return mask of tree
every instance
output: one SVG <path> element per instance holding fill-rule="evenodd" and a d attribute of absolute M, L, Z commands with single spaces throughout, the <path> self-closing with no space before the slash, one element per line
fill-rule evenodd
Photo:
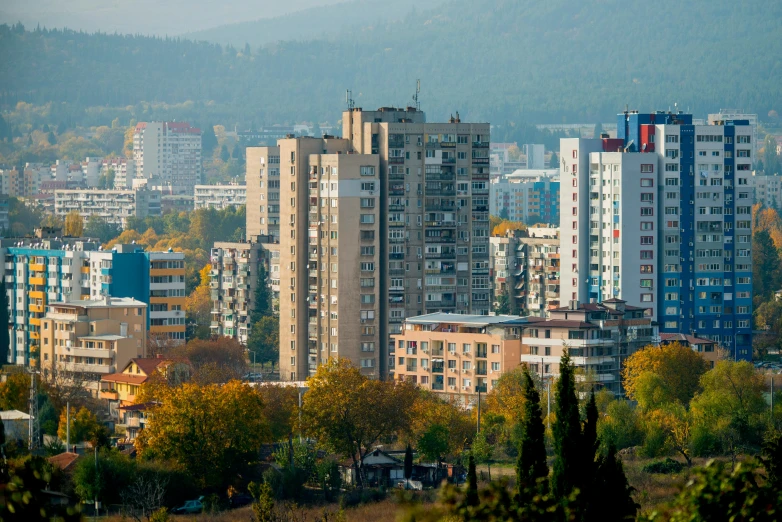
<path fill-rule="evenodd" d="M 10 348 L 9 320 L 8 303 L 8 295 L 5 286 L 3 286 L 0 292 L 0 365 L 4 365 L 9 362 Z"/>
<path fill-rule="evenodd" d="M 75 444 L 93 439 L 98 435 L 103 427 L 98 420 L 96 416 L 85 407 L 83 406 L 76 411 L 72 409 L 70 417 L 70 440 L 71 444 Z M 68 435 L 67 408 L 64 408 L 61 413 L 58 431 L 58 437 L 65 441 Z"/>
<path fill-rule="evenodd" d="M 554 451 L 555 456 L 552 479 L 552 492 L 555 497 L 564 499 L 569 497 L 578 483 L 580 475 L 583 471 L 580 466 L 582 445 L 582 441 L 578 404 L 575 389 L 575 382 L 574 369 L 567 350 L 560 359 L 560 377 L 556 384 L 556 396 L 555 419 L 553 427 Z"/>
<path fill-rule="evenodd" d="M 247 371 L 247 365 L 244 348 L 239 342 L 232 338 L 220 337 L 213 340 L 194 339 L 183 345 L 177 346 L 170 350 L 169 355 L 188 360 L 192 368 L 191 380 L 195 383 L 207 384 L 216 383 L 225 383 L 234 379 L 240 379 Z"/>
<path fill-rule="evenodd" d="M 553 151 L 550 160 L 550 168 L 555 169 L 561 168 L 560 167 L 557 153 Z"/>
<path fill-rule="evenodd" d="M 260 386 L 258 389 L 263 399 L 266 419 L 267 418 L 271 432 L 272 440 L 277 441 L 287 440 L 288 436 L 294 432 L 295 420 L 297 416 L 299 392 L 295 386 Z"/>
<path fill-rule="evenodd" d="M 121 232 L 120 228 L 116 225 L 109 223 L 103 218 L 93 213 L 88 219 L 84 229 L 84 235 L 87 237 L 91 237 L 99 239 L 101 243 L 106 243 L 118 236 Z"/>
<path fill-rule="evenodd" d="M 779 289 L 780 281 L 780 259 L 778 251 L 772 239 L 771 234 L 768 230 L 761 229 L 754 232 L 752 239 L 752 267 L 754 280 L 758 282 L 763 281 L 765 284 L 757 284 L 753 285 L 753 297 L 765 301 L 771 300 L 775 291 Z"/>
<path fill-rule="evenodd" d="M 210 282 L 211 265 L 207 264 L 199 271 L 200 279 L 200 285 L 185 298 L 185 310 L 188 321 L 188 338 L 208 339 L 211 333 L 209 325 L 211 320 L 211 310 L 212 306 Z"/>
<path fill-rule="evenodd" d="M 163 506 L 168 482 L 166 478 L 157 473 L 153 474 L 139 474 L 122 493 L 122 498 L 124 506 L 126 506 L 129 513 L 136 521 L 141 522 L 145 519 L 150 521 L 153 514 Z"/>
<path fill-rule="evenodd" d="M 732 467 L 723 462 L 710 461 L 704 467 L 696 469 L 691 475 L 687 485 L 669 505 L 656 508 L 653 513 L 639 518 L 643 522 L 649 522 L 661 520 L 681 521 L 700 520 L 747 520 L 771 522 L 780 518 L 780 506 L 782 506 L 782 490 L 776 488 L 759 480 L 754 470 L 756 463 L 751 461 Z"/>
<path fill-rule="evenodd" d="M 499 378 L 497 383 L 486 396 L 485 403 L 485 412 L 490 412 L 504 417 L 507 425 L 513 425 L 523 416 L 526 397 L 525 392 L 525 386 L 526 380 L 524 367 L 519 366 L 510 371 L 503 373 Z"/>
<path fill-rule="evenodd" d="M 279 318 L 272 316 L 266 316 L 261 318 L 258 322 L 253 323 L 247 342 L 248 349 L 255 354 L 255 361 L 264 364 L 271 362 L 272 363 L 279 359 Z"/>
<path fill-rule="evenodd" d="M 688 404 L 700 386 L 700 378 L 708 369 L 708 362 L 696 352 L 678 342 L 674 342 L 660 347 L 648 346 L 636 352 L 626 359 L 625 366 L 622 371 L 623 384 L 628 397 L 639 402 L 655 402 L 639 392 L 647 390 L 642 385 L 647 376 L 643 376 L 647 371 L 657 375 L 656 387 L 662 388 L 665 396 L 684 405 Z"/>
<path fill-rule="evenodd" d="M 638 510 L 640 506 L 633 500 L 632 495 L 634 489 L 629 484 L 625 475 L 621 459 L 617 458 L 615 448 L 609 444 L 605 455 L 599 455 L 596 464 L 596 476 L 591 488 L 592 497 L 589 503 L 589 512 L 586 516 L 585 520 L 628 521 L 634 521 Z"/>
<path fill-rule="evenodd" d="M 413 467 L 413 452 L 411 446 L 408 444 L 406 447 L 404 461 L 404 478 L 409 481 L 412 477 Z"/>
<path fill-rule="evenodd" d="M 66 214 L 64 234 L 71 237 L 82 237 L 84 227 L 83 218 L 76 209 Z"/>
<path fill-rule="evenodd" d="M 520 501 L 529 501 L 529 492 L 538 485 L 538 481 L 548 477 L 548 467 L 546 461 L 545 434 L 540 397 L 528 368 L 524 366 L 524 402 L 523 411 L 520 422 L 520 438 L 516 472 L 518 493 Z"/>
<path fill-rule="evenodd" d="M 767 134 L 763 144 L 763 161 L 765 168 L 765 173 L 768 175 L 777 175 L 781 173 L 779 157 L 776 150 L 776 140 L 773 134 Z"/>
<path fill-rule="evenodd" d="M 366 454 L 381 437 L 389 437 L 407 432 L 410 427 L 410 416 L 417 392 L 411 384 L 372 380 L 365 376 L 346 359 L 332 359 L 317 368 L 315 375 L 307 379 L 309 390 L 304 396 L 302 412 L 302 425 L 307 433 L 318 440 L 319 445 L 352 460 L 359 486 L 363 486 L 361 464 Z"/>
<path fill-rule="evenodd" d="M 223 486 L 257 458 L 257 452 L 262 444 L 271 441 L 271 434 L 260 391 L 237 381 L 232 381 L 222 385 L 186 383 L 177 387 L 162 388 L 160 403 L 154 407 L 147 425 L 136 441 L 136 446 L 142 456 L 169 459 L 186 470 L 202 488 Z"/>
<path fill-rule="evenodd" d="M 466 503 L 470 506 L 476 506 L 479 502 L 477 480 L 476 465 L 474 456 L 470 453 L 468 463 L 468 471 L 467 478 L 468 482 L 467 487 L 467 496 Z"/>
<path fill-rule="evenodd" d="M 30 394 L 30 376 L 24 373 L 18 372 L 9 375 L 4 383 L 0 383 L 0 410 L 4 411 L 11 410 L 17 410 L 25 412 L 29 410 L 28 402 Z"/>
<path fill-rule="evenodd" d="M 497 305 L 494 310 L 495 314 L 500 315 L 506 315 L 511 314 L 511 309 L 510 300 L 507 288 L 497 295 Z"/>
<path fill-rule="evenodd" d="M 110 190 L 114 188 L 115 172 L 113 168 L 109 168 L 106 172 L 101 174 L 98 180 L 98 188 L 104 190 Z"/>
<path fill-rule="evenodd" d="M 688 466 L 692 466 L 691 448 L 690 450 L 692 435 L 692 420 L 691 413 L 683 406 L 677 402 L 666 404 L 663 408 L 651 411 L 645 416 L 649 419 L 652 429 L 659 432 L 663 435 L 666 445 L 684 457 Z"/>
<path fill-rule="evenodd" d="M 427 430 L 418 440 L 418 451 L 421 456 L 428 461 L 434 462 L 439 466 L 449 449 L 449 431 L 447 427 L 441 424 L 431 424 Z"/>
<path fill-rule="evenodd" d="M 638 414 L 628 401 L 619 399 L 609 403 L 603 416 L 598 423 L 598 436 L 604 448 L 612 445 L 618 450 L 639 445 L 643 440 L 643 429 Z"/>
<path fill-rule="evenodd" d="M 258 274 L 257 274 L 254 299 L 254 307 L 250 317 L 252 324 L 259 322 L 262 318 L 273 315 L 272 302 L 272 294 L 269 285 L 268 277 L 264 261 L 262 259 L 258 264 Z"/>
<path fill-rule="evenodd" d="M 136 473 L 136 463 L 128 456 L 120 452 L 116 449 L 102 449 L 98 451 L 97 458 L 93 458 L 91 453 L 88 458 L 83 458 L 77 461 L 73 474 L 74 493 L 84 502 L 92 502 L 97 500 L 107 504 L 114 504 L 122 502 L 125 489 L 131 484 Z"/>
<path fill-rule="evenodd" d="M 746 361 L 736 362 L 730 360 L 718 361 L 716 366 L 701 377 L 702 391 L 694 397 L 690 404 L 694 424 L 702 426 L 716 435 L 721 440 L 723 449 L 735 455 L 737 449 L 751 442 L 759 444 L 761 430 L 764 423 L 767 406 L 764 396 L 765 384 L 762 376 L 751 363 Z"/>
<path fill-rule="evenodd" d="M 772 430 L 767 435 L 762 448 L 762 452 L 761 461 L 766 471 L 766 480 L 769 485 L 778 491 L 782 491 L 782 432 Z"/>
<path fill-rule="evenodd" d="M 597 435 L 598 412 L 595 400 L 594 390 L 592 390 L 585 408 L 586 412 L 582 433 L 582 449 L 581 454 L 583 459 L 582 470 L 582 491 L 591 484 L 591 478 L 594 474 L 595 460 L 599 443 Z"/>
<path fill-rule="evenodd" d="M 202 153 L 203 157 L 210 157 L 217 146 L 217 138 L 214 131 L 214 127 L 211 125 L 206 125 L 203 131 L 202 136 Z"/>
<path fill-rule="evenodd" d="M 507 220 L 503 220 L 495 226 L 492 230 L 492 236 L 497 237 L 502 237 L 507 236 L 508 232 L 515 231 L 521 231 L 521 236 L 524 237 L 526 236 L 527 225 L 521 222 Z"/>
<path fill-rule="evenodd" d="M 230 154 L 226 145 L 227 144 L 223 144 L 220 151 L 220 158 L 223 162 L 227 162 L 230 158 Z"/>
<path fill-rule="evenodd" d="M 486 464 L 488 469 L 488 480 L 491 481 L 491 464 L 494 452 L 494 447 L 490 440 L 486 430 L 481 430 L 475 437 L 473 440 L 470 454 L 474 459 L 475 463 L 480 464 Z"/>

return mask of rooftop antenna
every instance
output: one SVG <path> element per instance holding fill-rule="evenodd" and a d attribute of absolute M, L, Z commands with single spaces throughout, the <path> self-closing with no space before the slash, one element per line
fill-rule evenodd
<path fill-rule="evenodd" d="M 420 111 L 420 104 L 419 100 L 420 88 L 420 79 L 418 79 L 417 82 L 416 91 L 414 96 L 413 97 L 414 103 L 415 101 L 415 106 L 417 111 Z"/>
<path fill-rule="evenodd" d="M 346 103 L 349 111 L 354 109 L 355 105 L 354 101 L 352 97 L 352 91 L 350 90 L 346 90 Z"/>

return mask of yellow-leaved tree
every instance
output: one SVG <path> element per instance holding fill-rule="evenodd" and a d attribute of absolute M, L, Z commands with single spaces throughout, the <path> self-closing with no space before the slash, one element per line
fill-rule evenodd
<path fill-rule="evenodd" d="M 180 386 L 160 388 L 160 403 L 152 409 L 150 419 L 136 442 L 136 447 L 141 455 L 170 460 L 180 466 L 203 488 L 224 486 L 255 462 L 261 445 L 271 441 L 271 433 L 260 391 L 237 380 L 223 385 L 212 384 L 204 386 L 188 382 Z"/>
<path fill-rule="evenodd" d="M 365 456 L 381 438 L 409 433 L 413 408 L 418 392 L 414 385 L 405 382 L 382 381 L 365 377 L 348 359 L 331 359 L 318 368 L 314 376 L 307 379 L 309 389 L 304 396 L 302 411 L 302 426 L 309 435 L 315 438 L 322 447 L 352 460 L 359 486 L 363 485 L 360 466 Z"/>
<path fill-rule="evenodd" d="M 207 339 L 210 335 L 210 322 L 212 302 L 211 299 L 210 278 L 211 266 L 207 264 L 199 271 L 200 279 L 200 284 L 190 295 L 185 298 L 185 310 L 188 323 L 195 324 L 190 336 L 202 339 Z"/>
<path fill-rule="evenodd" d="M 445 401 L 427 390 L 420 389 L 414 404 L 409 439 L 412 445 L 417 448 L 420 455 L 428 460 L 439 463 L 443 458 L 460 454 L 472 439 L 475 432 L 475 425 L 470 413 L 461 406 L 457 404 Z"/>
<path fill-rule="evenodd" d="M 628 398 L 639 402 L 656 405 L 667 402 L 677 402 L 686 407 L 700 387 L 700 378 L 709 368 L 709 363 L 698 353 L 678 342 L 674 342 L 660 347 L 648 346 L 636 352 L 627 358 L 622 374 L 623 382 Z M 649 398 L 643 394 L 652 392 L 657 397 Z"/>
<path fill-rule="evenodd" d="M 72 237 L 82 237 L 83 234 L 84 224 L 82 217 L 77 210 L 73 210 L 66 215 L 64 225 L 64 235 Z"/>

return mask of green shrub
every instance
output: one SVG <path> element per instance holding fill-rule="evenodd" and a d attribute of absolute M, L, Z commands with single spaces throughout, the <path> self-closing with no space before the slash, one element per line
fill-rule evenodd
<path fill-rule="evenodd" d="M 666 435 L 660 427 L 656 426 L 649 426 L 647 429 L 643 444 L 639 450 L 639 455 L 650 458 L 655 458 L 666 454 L 668 450 L 666 443 Z"/>
<path fill-rule="evenodd" d="M 646 465 L 641 469 L 646 473 L 671 474 L 680 473 L 684 468 L 683 464 L 670 458 L 666 458 L 665 460 L 653 462 Z"/>

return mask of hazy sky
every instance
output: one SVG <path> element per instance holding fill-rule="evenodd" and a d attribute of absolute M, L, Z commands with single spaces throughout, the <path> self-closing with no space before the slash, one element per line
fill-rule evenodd
<path fill-rule="evenodd" d="M 340 3 L 347 0 L 111 0 L 0 0 L 0 23 L 13 23 L 19 21 L 30 27 L 35 27 L 38 23 L 47 27 L 65 27 L 89 31 L 174 35 L 230 23 L 277 16 L 316 6 Z"/>

